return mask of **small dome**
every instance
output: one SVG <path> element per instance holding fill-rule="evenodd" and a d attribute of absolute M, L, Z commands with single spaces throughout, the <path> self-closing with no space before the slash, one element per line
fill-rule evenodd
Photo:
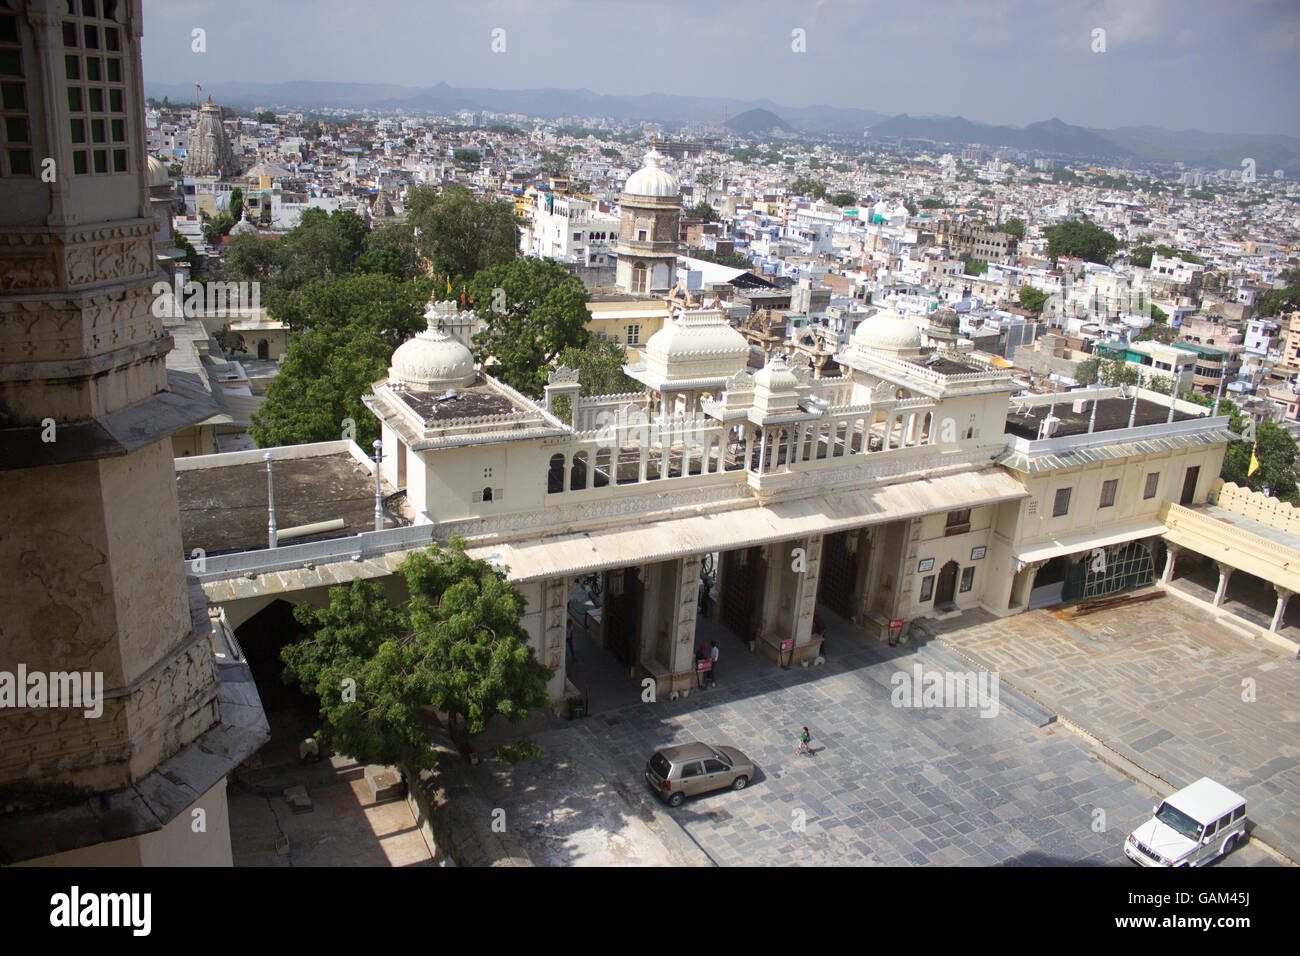
<path fill-rule="evenodd" d="M 931 322 L 934 327 L 947 330 L 956 331 L 959 327 L 959 318 L 955 310 L 945 307 L 941 307 L 934 312 L 931 317 Z"/>
<path fill-rule="evenodd" d="M 713 377 L 729 377 L 746 366 L 749 354 L 749 345 L 744 336 L 732 327 L 721 310 L 697 310 L 683 313 L 652 335 L 646 344 L 646 366 L 653 373 L 666 380 Z"/>
<path fill-rule="evenodd" d="M 388 379 L 421 389 L 434 389 L 469 385 L 474 382 L 476 374 L 473 356 L 464 345 L 438 328 L 436 314 L 426 313 L 428 320 L 427 329 L 401 345 L 393 352 Z"/>
<path fill-rule="evenodd" d="M 653 148 L 645 154 L 643 167 L 629 177 L 624 187 L 624 193 L 629 195 L 665 198 L 679 198 L 680 189 L 677 179 L 661 167 L 662 155 Z"/>
<path fill-rule="evenodd" d="M 920 349 L 922 342 L 920 330 L 915 323 L 901 315 L 897 310 L 897 297 L 891 294 L 887 300 L 887 309 L 882 313 L 865 319 L 854 332 L 852 338 L 853 345 L 859 348 L 895 352 L 912 352 Z"/>
<path fill-rule="evenodd" d="M 148 159 L 148 184 L 150 188 L 160 187 L 166 187 L 170 185 L 170 177 L 168 166 L 157 157 L 150 155 Z"/>
<path fill-rule="evenodd" d="M 253 234 L 258 234 L 258 230 L 247 218 L 246 209 L 241 215 L 240 220 L 230 229 L 230 235 Z"/>
<path fill-rule="evenodd" d="M 754 384 L 756 389 L 765 389 L 771 392 L 781 392 L 794 390 L 798 388 L 799 383 L 782 355 L 777 355 L 766 365 L 754 375 Z"/>

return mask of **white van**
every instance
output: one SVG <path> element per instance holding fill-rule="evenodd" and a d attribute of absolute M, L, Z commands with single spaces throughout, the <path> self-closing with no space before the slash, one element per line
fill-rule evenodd
<path fill-rule="evenodd" d="M 1200 866 L 1228 853 L 1245 838 L 1245 798 L 1208 778 L 1201 779 L 1173 794 L 1153 809 L 1154 817 L 1129 833 L 1123 851 L 1132 861 L 1145 866 Z"/>

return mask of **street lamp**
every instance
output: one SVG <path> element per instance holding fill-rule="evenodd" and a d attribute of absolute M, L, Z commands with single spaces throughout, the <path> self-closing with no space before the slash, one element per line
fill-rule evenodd
<path fill-rule="evenodd" d="M 266 463 L 268 495 L 268 548 L 273 549 L 277 548 L 277 532 L 274 508 L 272 466 L 273 455 L 268 451 L 263 455 Z"/>
<path fill-rule="evenodd" d="M 375 455 L 375 530 L 380 531 L 384 530 L 380 477 L 380 469 L 382 444 L 381 440 L 377 439 L 372 444 Z"/>

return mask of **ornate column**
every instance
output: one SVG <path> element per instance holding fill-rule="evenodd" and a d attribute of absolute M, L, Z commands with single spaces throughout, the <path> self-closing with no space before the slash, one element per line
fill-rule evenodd
<path fill-rule="evenodd" d="M 1270 626 L 1270 631 L 1274 633 L 1278 632 L 1281 626 L 1286 610 L 1289 599 L 1293 594 L 1291 590 L 1275 584 L 1274 586 L 1277 597 L 1276 608 Z"/>
<path fill-rule="evenodd" d="M 759 462 L 758 473 L 761 474 L 765 472 L 767 468 L 768 442 L 768 432 L 766 428 L 761 429 Z"/>
<path fill-rule="evenodd" d="M 1217 607 L 1221 606 L 1225 596 L 1227 587 L 1232 574 L 1235 569 L 1230 565 L 1224 562 L 1216 562 L 1219 570 L 1220 577 L 1214 600 L 1214 606 Z"/>

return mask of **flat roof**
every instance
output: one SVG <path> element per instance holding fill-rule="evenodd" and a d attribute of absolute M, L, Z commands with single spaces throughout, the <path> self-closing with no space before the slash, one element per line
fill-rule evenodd
<path fill-rule="evenodd" d="M 184 553 L 188 559 L 196 547 L 211 555 L 268 547 L 267 477 L 265 461 L 238 464 L 193 468 L 176 472 Z M 294 544 L 349 536 L 374 529 L 375 486 L 373 473 L 347 452 L 279 460 L 272 463 L 276 524 L 281 529 L 342 518 L 345 523 L 341 530 L 293 539 Z M 385 484 L 381 489 L 386 496 L 395 490 Z"/>
<path fill-rule="evenodd" d="M 446 423 L 460 419 L 507 414 L 517 411 L 515 404 L 510 398 L 493 390 L 481 380 L 472 385 L 448 390 L 424 391 L 408 390 L 395 393 L 426 422 Z"/>
<path fill-rule="evenodd" d="M 1060 420 L 1053 437 L 1087 434 L 1094 400 L 1086 399 L 1082 411 L 1074 412 L 1073 404 L 1080 396 L 1078 392 L 1071 392 L 1069 398 L 1064 398 L 1056 403 L 1053 414 Z M 1116 397 L 1102 399 L 1098 404 L 1094 431 L 1101 431 L 1128 428 L 1134 400 Z M 1014 408 L 1007 413 L 1006 432 L 1027 440 L 1038 440 L 1040 424 L 1049 412 L 1050 404 L 1037 404 L 1018 414 Z M 1169 406 L 1145 398 L 1138 398 L 1134 427 L 1164 423 L 1168 420 Z M 1201 417 L 1175 410 L 1174 422 L 1186 421 Z"/>

